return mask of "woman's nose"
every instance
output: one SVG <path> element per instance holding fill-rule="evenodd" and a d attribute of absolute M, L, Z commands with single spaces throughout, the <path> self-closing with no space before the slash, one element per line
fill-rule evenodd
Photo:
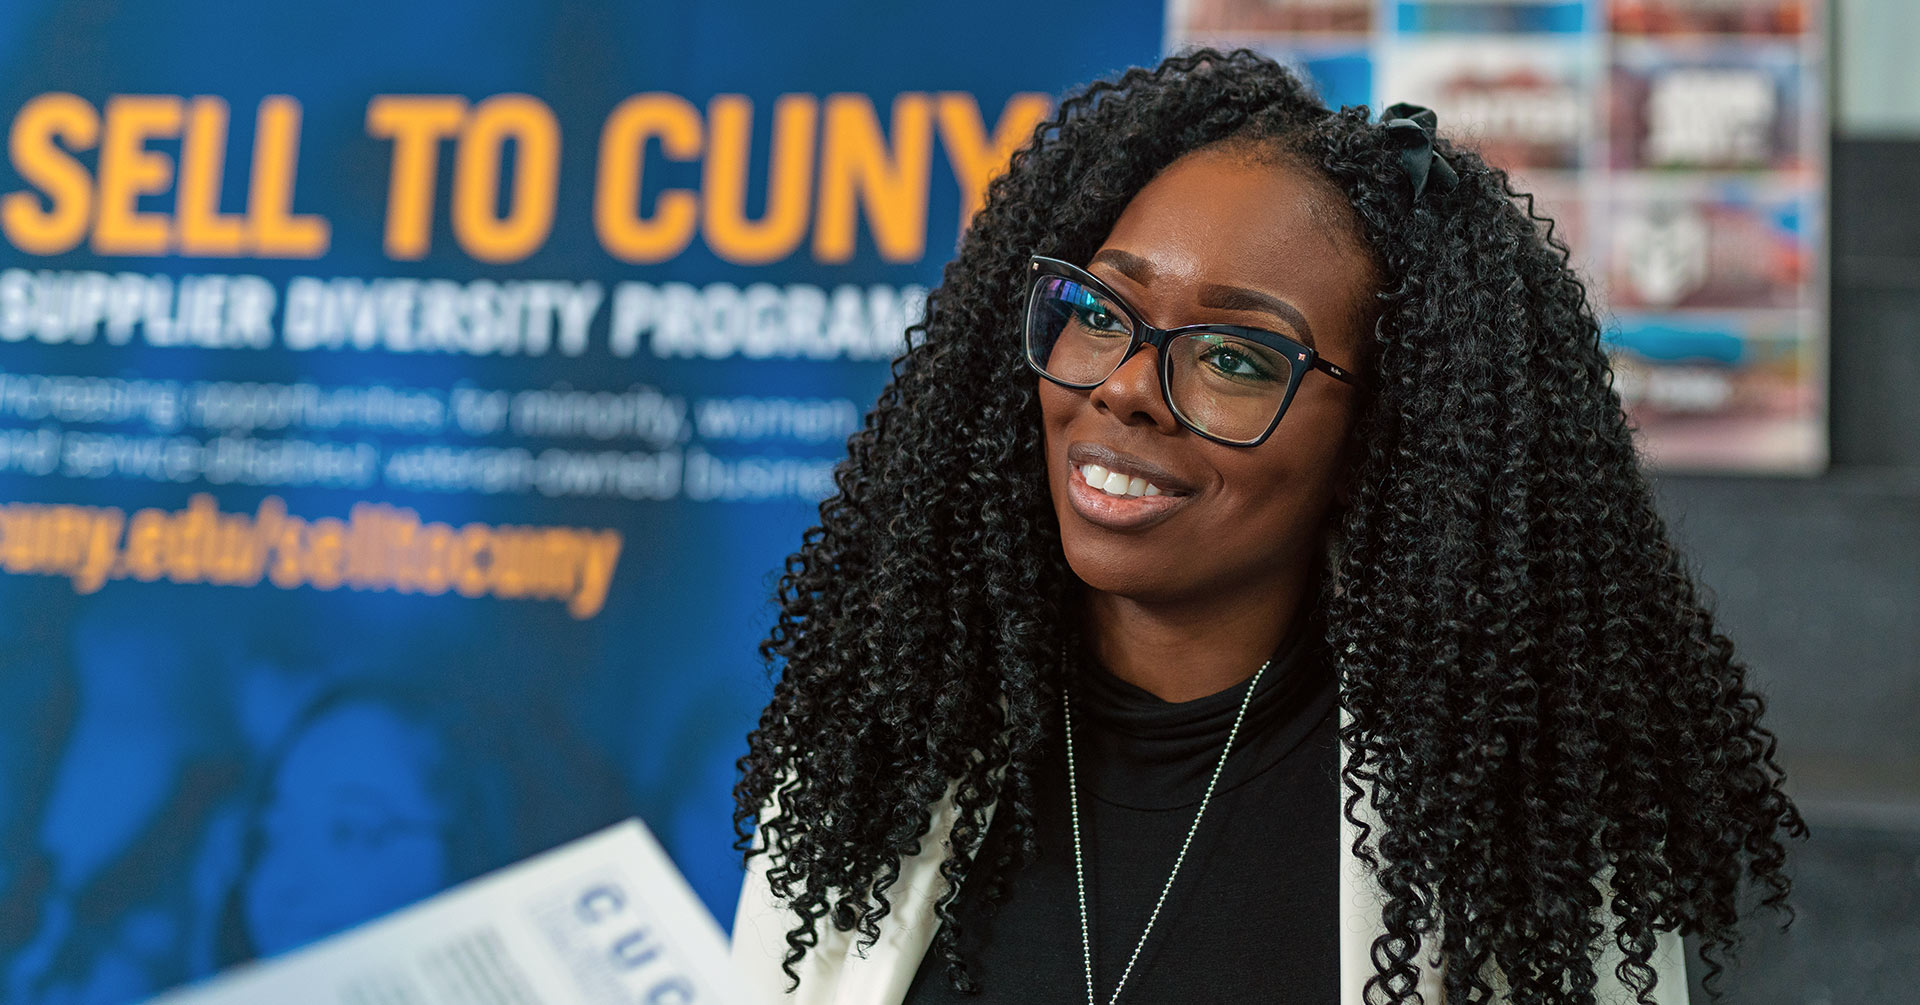
<path fill-rule="evenodd" d="M 1150 424 L 1160 431 L 1170 433 L 1177 431 L 1179 426 L 1169 409 L 1161 390 L 1158 367 L 1158 349 L 1148 345 L 1140 348 L 1103 382 L 1089 392 L 1089 400 L 1095 407 L 1109 412 L 1126 424 Z"/>

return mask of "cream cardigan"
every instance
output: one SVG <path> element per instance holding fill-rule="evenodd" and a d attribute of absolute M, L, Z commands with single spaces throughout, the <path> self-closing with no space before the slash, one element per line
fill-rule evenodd
<path fill-rule="evenodd" d="M 899 878 L 888 894 L 893 911 L 881 922 L 879 942 L 861 953 L 856 935 L 824 925 L 818 942 L 796 966 L 802 981 L 791 995 L 780 963 L 788 947 L 784 936 L 794 923 L 792 914 L 774 898 L 767 883 L 767 856 L 755 855 L 749 862 L 732 932 L 732 955 L 737 972 L 757 1000 L 792 1005 L 893 1005 L 903 1000 L 939 925 L 932 908 L 943 887 L 938 868 L 947 854 L 946 840 L 925 840 L 919 853 L 903 861 Z M 1371 942 L 1385 931 L 1380 916 L 1383 896 L 1351 849 L 1359 832 L 1340 814 L 1340 1005 L 1366 1005 L 1362 987 L 1374 971 L 1370 961 Z M 1688 998 L 1682 941 L 1675 933 L 1662 933 L 1652 961 L 1659 978 L 1651 1000 L 1658 1005 L 1686 1005 Z M 1598 962 L 1596 1000 L 1604 1005 L 1626 1005 L 1635 999 L 1612 970 L 1624 957 L 1609 939 Z M 1428 1005 L 1443 1005 L 1440 962 L 1428 961 L 1421 968 L 1419 991 Z M 951 791 L 933 810 L 929 835 L 949 834 L 955 814 Z M 1504 981 L 1496 971 L 1488 975 L 1501 1001 L 1506 1001 Z M 1357 813 L 1369 815 L 1364 799 Z M 1344 768 L 1344 745 L 1339 756 Z"/>

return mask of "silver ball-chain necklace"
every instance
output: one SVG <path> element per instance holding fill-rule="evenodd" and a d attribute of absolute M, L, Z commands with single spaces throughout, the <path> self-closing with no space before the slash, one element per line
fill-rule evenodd
<path fill-rule="evenodd" d="M 1192 824 L 1188 830 L 1171 871 L 1108 1003 L 1112 1005 L 1117 1001 L 1135 965 L 1173 886 L 1200 823 L 1207 809 L 1260 679 L 1271 662 L 1270 657 L 1251 678 L 1218 762 L 1215 767 Z M 1081 832 L 1077 800 L 1077 771 L 1075 765 L 1070 687 L 1063 685 L 1063 703 L 1075 874 L 1088 1004 L 1096 1004 L 1089 919 L 1087 910 Z M 1063 665 L 1068 654 L 1063 644 Z"/>

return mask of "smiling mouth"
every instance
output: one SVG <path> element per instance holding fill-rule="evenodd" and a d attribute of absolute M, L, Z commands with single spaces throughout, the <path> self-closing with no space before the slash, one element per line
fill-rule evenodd
<path fill-rule="evenodd" d="M 1078 466 L 1078 470 L 1086 484 L 1111 496 L 1148 497 L 1162 495 L 1163 491 L 1156 485 L 1138 476 L 1131 476 L 1119 471 L 1114 471 L 1100 465 L 1090 463 Z"/>
<path fill-rule="evenodd" d="M 1096 463 L 1070 464 L 1068 468 L 1067 493 L 1069 507 L 1082 519 L 1096 526 L 1115 531 L 1138 530 L 1161 522 L 1192 498 L 1191 494 L 1164 489 L 1142 477 L 1111 469 Z"/>
<path fill-rule="evenodd" d="M 1113 495 L 1191 495 L 1195 487 L 1170 469 L 1149 459 L 1124 452 L 1097 442 L 1082 440 L 1073 442 L 1067 449 L 1065 460 L 1092 486 Z M 1146 490 L 1150 486 L 1155 490 L 1150 493 Z"/>

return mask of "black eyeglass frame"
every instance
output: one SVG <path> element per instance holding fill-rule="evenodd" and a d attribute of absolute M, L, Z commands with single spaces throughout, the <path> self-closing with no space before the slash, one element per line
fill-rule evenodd
<path fill-rule="evenodd" d="M 1265 329 L 1227 324 L 1196 324 L 1161 330 L 1143 321 L 1139 312 L 1098 278 L 1064 260 L 1035 254 L 1030 256 L 1028 292 L 1024 307 L 1023 332 L 1023 356 L 1029 368 L 1056 385 L 1078 390 L 1090 390 L 1101 385 L 1144 345 L 1156 348 L 1159 380 L 1164 402 L 1179 424 L 1203 438 L 1229 446 L 1254 447 L 1264 443 L 1278 426 L 1307 372 L 1316 370 L 1361 389 L 1367 386 L 1360 376 L 1323 358 L 1312 348 L 1291 337 Z M 1172 401 L 1170 356 L 1165 347 L 1172 338 L 1212 332 L 1257 342 L 1286 355 L 1291 371 L 1286 391 L 1272 421 L 1265 430 L 1252 440 L 1233 440 L 1207 432 L 1188 419 Z M 1047 277 L 1063 278 L 1085 285 L 1120 308 L 1132 328 L 1129 344 L 1109 373 L 1090 383 L 1072 383 L 1047 372 L 1035 359 L 1033 322 L 1035 297 L 1039 295 L 1040 281 Z"/>

